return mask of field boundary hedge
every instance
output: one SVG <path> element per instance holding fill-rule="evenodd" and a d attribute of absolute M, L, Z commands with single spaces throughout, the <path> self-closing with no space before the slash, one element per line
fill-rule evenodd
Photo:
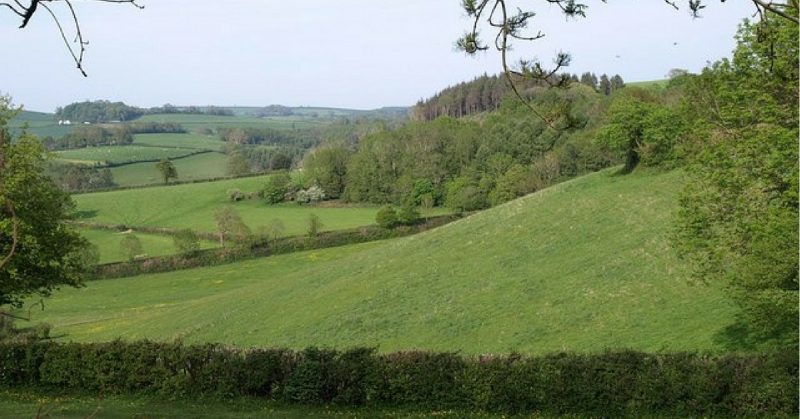
<path fill-rule="evenodd" d="M 180 343 L 134 342 L 117 341 L 106 343 L 0 343 L 0 387 L 116 394 L 154 394 L 172 397 L 256 397 L 296 404 L 447 409 L 509 413 L 530 413 L 596 415 L 605 417 L 640 416 L 650 414 L 684 416 L 757 417 L 797 417 L 798 358 L 796 349 L 762 354 L 711 355 L 691 353 L 645 353 L 625 350 L 594 354 L 559 353 L 534 357 L 516 355 L 468 357 L 452 353 L 410 352 L 379 354 L 374 349 L 362 348 L 343 351 L 313 348 L 297 351 L 286 349 L 239 349 L 210 344 L 188 346 Z"/>
<path fill-rule="evenodd" d="M 269 170 L 260 172 L 240 175 L 215 177 L 204 179 L 182 180 L 173 180 L 166 184 L 153 184 L 122 186 L 117 186 L 105 188 L 101 188 L 78 193 L 74 193 L 71 195 L 81 195 L 117 191 L 152 188 L 157 187 L 169 187 L 189 184 L 204 183 L 238 179 L 243 178 L 259 177 L 274 174 L 288 172 L 285 170 Z M 226 154 L 218 151 L 209 151 L 205 150 L 197 154 L 210 153 L 215 153 Z M 127 163 L 131 165 L 136 163 Z M 98 168 L 106 168 L 106 166 Z"/>
<path fill-rule="evenodd" d="M 387 229 L 374 225 L 351 229 L 321 232 L 316 237 L 302 236 L 294 236 L 265 241 L 255 241 L 248 244 L 231 247 L 200 250 L 192 253 L 152 257 L 128 262 L 120 262 L 97 265 L 87 280 L 93 280 L 126 277 L 150 273 L 157 273 L 225 264 L 250 259 L 303 251 L 327 248 L 408 236 L 442 226 L 461 218 L 460 213 L 427 218 L 413 226 L 399 226 L 391 229 Z M 174 234 L 177 230 L 158 228 L 135 230 L 136 231 L 169 234 Z M 217 235 L 209 234 L 197 234 L 202 238 L 216 239 Z M 128 229 L 123 226 L 106 226 L 115 230 Z"/>

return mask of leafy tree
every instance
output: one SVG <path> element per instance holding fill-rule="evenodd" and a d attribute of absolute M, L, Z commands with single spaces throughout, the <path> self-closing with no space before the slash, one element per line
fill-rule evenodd
<path fill-rule="evenodd" d="M 461 176 L 450 181 L 445 185 L 447 191 L 445 201 L 445 205 L 450 208 L 457 211 L 472 211 L 486 208 L 489 204 L 485 192 L 480 189 L 473 180 L 465 176 Z"/>
<path fill-rule="evenodd" d="M 340 147 L 325 147 L 313 151 L 306 157 L 303 168 L 307 171 L 309 179 L 318 185 L 324 190 L 326 194 L 332 198 L 339 198 L 345 189 L 348 163 L 352 153 L 347 149 Z"/>
<path fill-rule="evenodd" d="M 200 248 L 200 238 L 192 229 L 182 229 L 173 234 L 173 241 L 175 246 L 179 253 L 190 254 L 197 252 Z"/>
<path fill-rule="evenodd" d="M 60 286 L 77 286 L 81 284 L 82 275 L 91 264 L 96 263 L 96 253 L 91 252 L 91 246 L 67 222 L 74 207 L 69 195 L 56 186 L 44 172 L 46 159 L 45 151 L 40 142 L 30 135 L 23 135 L 12 143 L 7 126 L 9 121 L 16 113 L 8 97 L 0 97 L 0 305 L 20 306 L 25 298 L 35 294 L 47 296 Z"/>
<path fill-rule="evenodd" d="M 732 341 L 760 345 L 784 344 L 797 345 L 798 313 L 798 135 L 798 26 L 790 21 L 773 16 L 758 24 L 746 23 L 741 26 L 732 60 L 720 60 L 686 83 L 686 112 L 696 142 L 692 144 L 687 186 L 681 194 L 675 238 L 675 244 L 681 255 L 693 264 L 696 278 L 704 281 L 725 283 L 742 310 L 741 322 L 732 330 Z M 787 11 L 797 16 L 797 8 L 791 8 Z"/>
<path fill-rule="evenodd" d="M 221 245 L 225 246 L 226 237 L 235 243 L 244 243 L 251 234 L 250 228 L 246 225 L 237 211 L 232 206 L 226 205 L 216 210 L 214 216 L 217 227 Z"/>
<path fill-rule="evenodd" d="M 165 184 L 168 184 L 171 179 L 177 179 L 178 177 L 177 169 L 171 160 L 167 159 L 162 159 L 158 164 L 157 162 L 156 167 L 164 181 Z"/>
<path fill-rule="evenodd" d="M 289 188 L 292 181 L 290 176 L 285 173 L 281 173 L 269 177 L 266 184 L 262 190 L 262 195 L 267 204 L 276 204 L 284 201 L 287 193 L 289 192 Z"/>
<path fill-rule="evenodd" d="M 386 205 L 379 209 L 376 215 L 376 222 L 379 226 L 383 228 L 390 229 L 394 227 L 398 224 L 398 216 L 396 211 L 392 206 Z"/>
<path fill-rule="evenodd" d="M 634 170 L 641 160 L 640 150 L 645 140 L 644 132 L 646 128 L 646 120 L 655 107 L 657 100 L 654 94 L 644 89 L 634 88 L 627 88 L 621 95 L 617 96 L 610 107 L 608 119 L 603 127 L 598 132 L 598 141 L 611 149 L 625 154 L 625 163 L 624 172 L 629 173 Z"/>
<path fill-rule="evenodd" d="M 232 176 L 241 176 L 250 173 L 250 165 L 248 160 L 246 156 L 242 150 L 235 148 L 231 153 L 230 151 L 229 156 L 226 169 L 228 174 Z"/>
<path fill-rule="evenodd" d="M 610 95 L 613 90 L 611 81 L 610 80 L 606 74 L 602 74 L 600 78 L 599 87 L 599 92 L 607 96 Z"/>
<path fill-rule="evenodd" d="M 143 249 L 142 244 L 139 238 L 133 233 L 131 232 L 124 235 L 120 242 L 120 247 L 123 253 L 129 261 L 135 260 L 137 256 L 143 255 Z"/>
<path fill-rule="evenodd" d="M 493 206 L 512 200 L 523 195 L 529 191 L 527 187 L 528 179 L 528 172 L 522 165 L 513 165 L 498 179 L 495 188 L 489 193 L 489 198 Z"/>

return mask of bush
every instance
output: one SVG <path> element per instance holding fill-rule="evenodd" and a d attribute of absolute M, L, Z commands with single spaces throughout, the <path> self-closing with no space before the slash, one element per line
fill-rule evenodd
<path fill-rule="evenodd" d="M 383 228 L 390 229 L 394 227 L 398 224 L 398 216 L 395 210 L 390 206 L 386 205 L 379 210 L 376 215 L 376 222 L 379 226 Z"/>
<path fill-rule="evenodd" d="M 261 194 L 267 204 L 276 204 L 284 201 L 289 190 L 289 186 L 291 183 L 291 179 L 288 174 L 282 173 L 270 177 L 261 192 Z"/>
<path fill-rule="evenodd" d="M 247 195 L 239 189 L 237 188 L 232 188 L 234 189 L 230 189 L 227 191 L 228 199 L 232 202 L 238 202 L 243 200 L 246 199 Z"/>
<path fill-rule="evenodd" d="M 397 214 L 397 220 L 399 224 L 411 226 L 419 222 L 421 217 L 419 212 L 414 206 L 408 205 L 404 205 Z"/>
<path fill-rule="evenodd" d="M 300 190 L 295 193 L 295 198 L 296 202 L 301 203 L 316 203 L 321 201 L 326 198 L 325 192 L 318 186 L 314 185 L 309 188 L 304 190 Z"/>
<path fill-rule="evenodd" d="M 310 213 L 308 220 L 308 224 L 307 235 L 312 238 L 317 236 L 322 228 L 323 225 L 319 217 L 315 213 Z"/>
<path fill-rule="evenodd" d="M 304 404 L 412 408 L 430 410 L 452 409 L 541 416 L 664 417 L 792 417 L 797 415 L 798 360 L 795 348 L 764 354 L 733 354 L 714 356 L 689 353 L 649 353 L 623 351 L 589 354 L 561 353 L 529 358 L 518 355 L 469 357 L 451 353 L 413 352 L 378 354 L 372 349 L 362 348 L 345 351 L 311 348 L 298 352 L 281 349 L 240 350 L 209 344 L 187 346 L 180 343 L 132 342 L 115 341 L 107 343 L 52 343 L 32 342 L 0 343 L 0 387 L 112 394 L 158 394 L 173 397 L 263 397 L 271 400 Z"/>

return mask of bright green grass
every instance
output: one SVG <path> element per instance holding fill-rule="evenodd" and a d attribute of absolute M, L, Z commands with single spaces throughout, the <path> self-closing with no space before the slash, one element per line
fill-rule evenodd
<path fill-rule="evenodd" d="M 82 220 L 132 226 L 187 228 L 209 232 L 217 231 L 214 216 L 215 210 L 230 203 L 227 194 L 228 189 L 238 188 L 245 192 L 254 192 L 260 189 L 266 181 L 266 176 L 212 182 L 77 195 L 73 195 L 79 212 L 90 215 Z M 322 220 L 324 230 L 338 230 L 374 224 L 378 207 L 352 207 L 328 208 L 290 204 L 268 206 L 261 200 L 255 199 L 232 204 L 252 229 L 269 224 L 274 218 L 283 221 L 287 235 L 297 235 L 306 233 L 309 215 L 313 212 Z M 434 215 L 445 213 L 438 209 L 425 214 Z"/>
<path fill-rule="evenodd" d="M 214 129 L 218 127 L 265 128 L 281 129 L 308 128 L 318 126 L 329 121 L 320 120 L 305 118 L 301 116 L 277 117 L 260 118 L 253 116 L 224 116 L 202 115 L 180 114 L 154 114 L 141 117 L 138 121 L 167 122 L 179 123 L 185 128 L 190 131 L 205 128 Z"/>
<path fill-rule="evenodd" d="M 568 182 L 434 230 L 407 238 L 265 258 L 215 267 L 92 282 L 84 289 L 59 291 L 33 320 L 51 322 L 57 335 L 64 334 L 66 340 L 103 341 L 121 337 L 125 339 L 182 339 L 187 342 L 213 341 L 242 346 L 273 346 L 299 348 L 312 345 L 337 347 L 376 346 L 383 352 L 414 348 L 471 353 L 507 353 L 513 351 L 533 354 L 564 350 L 599 351 L 609 348 L 630 348 L 648 351 L 671 350 L 724 350 L 714 335 L 733 322 L 735 309 L 719 289 L 689 283 L 685 266 L 676 258 L 667 238 L 683 177 L 680 172 L 618 176 L 606 171 Z"/>
<path fill-rule="evenodd" d="M 129 145 L 123 146 L 107 146 L 89 147 L 55 152 L 56 157 L 60 159 L 72 162 L 102 162 L 107 161 L 113 163 L 121 163 L 182 157 L 196 152 L 198 150 L 172 148 L 166 147 L 156 147 Z"/>
<path fill-rule="evenodd" d="M 163 147 L 167 147 L 184 148 L 202 150 L 220 151 L 224 143 L 216 137 L 212 137 L 196 134 L 138 134 L 134 136 L 134 145 L 143 145 Z"/>
<path fill-rule="evenodd" d="M 106 395 L 99 404 L 98 418 L 266 418 L 293 419 L 322 418 L 431 418 L 491 418 L 510 417 L 485 414 L 452 411 L 420 412 L 396 409 L 380 409 L 292 406 L 288 406 L 256 399 L 238 399 L 234 401 L 199 400 L 168 400 L 147 396 L 122 396 Z M 28 392 L 6 390 L 0 393 L 0 419 L 34 418 L 41 407 L 43 412 L 51 413 L 47 417 L 85 419 L 98 409 L 97 397 L 45 395 Z M 534 416 L 543 419 L 550 416 Z"/>
<path fill-rule="evenodd" d="M 227 166 L 228 156 L 222 153 L 210 152 L 172 160 L 178 173 L 178 181 L 186 181 L 208 179 L 223 177 L 227 176 Z M 115 167 L 111 169 L 115 183 L 121 186 L 133 186 L 159 184 L 163 184 L 163 179 L 154 162 L 142 162 Z"/>
<path fill-rule="evenodd" d="M 127 260 L 127 256 L 121 247 L 120 243 L 125 233 L 106 230 L 94 229 L 80 229 L 80 234 L 92 243 L 97 246 L 100 258 L 99 263 L 105 263 L 118 262 Z M 137 232 L 136 235 L 141 241 L 143 249 L 143 254 L 149 257 L 156 256 L 170 255 L 177 253 L 173 240 L 171 236 L 154 234 L 141 233 Z M 207 241 L 201 241 L 201 248 L 208 248 L 216 247 L 219 243 Z"/>

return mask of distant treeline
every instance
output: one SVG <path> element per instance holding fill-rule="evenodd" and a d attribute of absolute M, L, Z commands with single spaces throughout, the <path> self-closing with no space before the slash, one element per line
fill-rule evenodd
<path fill-rule="evenodd" d="M 116 145 L 125 145 L 133 142 L 133 136 L 134 132 L 130 126 L 125 124 L 111 126 L 93 125 L 85 125 L 77 126 L 68 134 L 60 138 L 47 137 L 41 140 L 48 150 L 58 150 L 80 148 L 93 146 Z"/>
<path fill-rule="evenodd" d="M 76 193 L 113 188 L 116 186 L 110 168 L 101 168 L 82 165 L 64 164 L 57 162 L 49 162 L 46 169 L 47 173 L 54 182 L 64 190 L 72 193 Z"/>
<path fill-rule="evenodd" d="M 471 81 L 461 83 L 445 89 L 428 99 L 419 101 L 412 111 L 412 115 L 415 120 L 431 120 L 441 116 L 460 117 L 487 111 L 497 110 L 503 99 L 512 92 L 504 75 L 495 75 L 489 76 L 485 74 Z M 574 83 L 581 83 L 591 87 L 596 91 L 608 95 L 624 86 L 624 82 L 620 75 L 610 77 L 603 73 L 599 78 L 593 73 L 587 72 L 580 76 L 572 74 L 561 74 L 559 78 Z M 524 79 L 520 79 L 515 81 L 519 90 L 524 92 L 532 88 L 547 86 L 544 82 Z"/>
<path fill-rule="evenodd" d="M 122 102 L 112 102 L 104 100 L 72 103 L 66 106 L 57 108 L 55 115 L 58 120 L 76 123 L 82 123 L 86 122 L 93 123 L 122 122 L 134 120 L 144 115 L 164 113 L 171 114 L 191 114 L 225 116 L 232 116 L 233 112 L 229 109 L 214 106 L 202 107 L 191 106 L 187 107 L 178 107 L 168 104 L 159 107 L 141 108 L 127 105 Z"/>

